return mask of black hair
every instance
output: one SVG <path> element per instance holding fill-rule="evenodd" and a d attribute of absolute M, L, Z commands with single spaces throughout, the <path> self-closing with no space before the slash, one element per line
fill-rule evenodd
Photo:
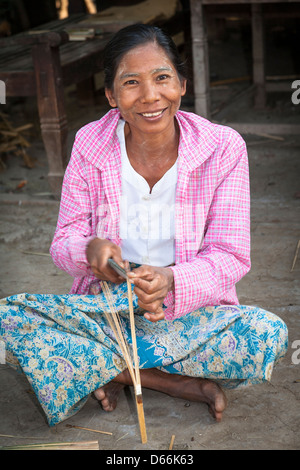
<path fill-rule="evenodd" d="M 116 33 L 107 44 L 104 51 L 104 75 L 105 73 L 104 84 L 107 89 L 113 89 L 113 84 L 117 68 L 123 56 L 132 49 L 138 46 L 151 42 L 155 43 L 163 49 L 173 64 L 181 80 L 186 78 L 186 67 L 179 54 L 176 46 L 171 37 L 161 29 L 153 25 L 139 24 L 135 24 L 123 28 Z"/>

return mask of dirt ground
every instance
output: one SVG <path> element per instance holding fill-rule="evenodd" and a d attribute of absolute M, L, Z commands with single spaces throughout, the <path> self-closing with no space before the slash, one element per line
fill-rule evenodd
<path fill-rule="evenodd" d="M 296 194 L 300 191 L 300 136 L 288 135 L 269 138 L 257 136 L 244 136 L 248 145 L 252 196 L 252 270 L 238 285 L 240 304 L 258 305 L 279 315 L 287 324 L 289 331 L 289 349 L 284 359 L 275 369 L 271 383 L 251 387 L 240 391 L 234 390 L 227 392 L 228 406 L 221 423 L 215 424 L 205 405 L 172 398 L 156 392 L 144 390 L 143 395 L 148 441 L 146 445 L 141 444 L 132 390 L 128 389 L 121 396 L 116 410 L 112 413 L 105 413 L 91 396 L 81 412 L 53 428 L 49 427 L 26 379 L 4 364 L 0 365 L 0 446 L 30 443 L 98 440 L 100 449 L 127 450 L 168 450 L 172 434 L 176 436 L 172 449 L 187 453 L 192 450 L 259 449 L 300 449 L 300 356 L 294 346 L 300 339 L 299 319 L 300 303 L 300 252 L 292 271 L 292 266 L 300 234 L 299 199 Z M 47 180 L 47 162 L 42 142 L 38 133 L 33 139 L 30 154 L 36 161 L 33 169 L 26 168 L 20 158 L 11 156 L 6 162 L 6 169 L 0 173 L 0 298 L 21 292 L 62 294 L 68 292 L 72 282 L 69 276 L 55 267 L 48 253 L 55 228 L 59 205 L 50 195 Z M 237 119 L 245 119 L 244 105 L 250 120 L 261 118 L 271 123 L 281 118 L 283 123 L 299 118 L 300 105 L 292 105 L 289 93 L 273 97 L 264 113 L 254 112 L 248 102 L 237 103 L 234 109 Z M 106 111 L 103 102 L 94 107 L 78 109 L 74 92 L 69 89 L 68 110 L 70 128 L 69 143 L 70 150 L 76 129 L 86 122 L 97 119 Z M 15 102 L 12 108 L 15 117 L 35 120 L 36 116 L 27 102 Z M 218 107 L 233 89 L 221 87 L 213 90 L 213 104 Z M 67 424 L 102 430 L 113 434 L 108 435 L 67 427 Z M 22 179 L 28 183 L 21 189 L 15 189 Z M 193 110 L 193 103 L 186 101 L 186 109 Z"/>

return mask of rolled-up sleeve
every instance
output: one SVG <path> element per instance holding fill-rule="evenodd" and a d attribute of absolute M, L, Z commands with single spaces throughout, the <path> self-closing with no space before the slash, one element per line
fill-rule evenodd
<path fill-rule="evenodd" d="M 91 230 L 91 205 L 88 185 L 85 176 L 85 170 L 80 158 L 80 154 L 74 145 L 70 161 L 65 173 L 62 190 L 61 201 L 57 225 L 53 240 L 50 249 L 50 253 L 55 264 L 61 269 L 65 271 L 73 277 L 82 277 L 89 273 L 89 265 L 86 256 L 86 249 L 88 244 L 95 236 Z"/>

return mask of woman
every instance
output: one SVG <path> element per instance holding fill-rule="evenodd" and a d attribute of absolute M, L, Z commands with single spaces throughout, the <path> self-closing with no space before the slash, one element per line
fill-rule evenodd
<path fill-rule="evenodd" d="M 226 398 L 222 386 L 234 386 L 270 380 L 274 364 L 285 354 L 287 346 L 287 328 L 280 318 L 259 308 L 239 305 L 234 285 L 250 270 L 248 161 L 245 143 L 233 129 L 213 124 L 195 114 L 179 111 L 181 99 L 186 90 L 184 67 L 171 40 L 158 27 L 135 25 L 120 30 L 107 46 L 105 56 L 105 94 L 112 108 L 103 118 L 84 127 L 77 133 L 70 161 L 64 179 L 59 217 L 51 251 L 54 262 L 75 279 L 69 296 L 16 296 L 2 301 L 2 334 L 9 350 L 18 360 L 34 388 L 51 425 L 69 416 L 92 391 L 107 412 L 115 409 L 120 392 L 131 380 L 114 338 L 102 313 L 108 306 L 101 290 L 101 280 L 109 281 L 116 305 L 121 313 L 126 334 L 130 342 L 126 282 L 107 264 L 110 257 L 121 265 L 127 265 L 128 275 L 134 287 L 137 336 L 142 386 L 184 399 L 207 403 L 212 414 L 219 422 L 226 407 Z"/>

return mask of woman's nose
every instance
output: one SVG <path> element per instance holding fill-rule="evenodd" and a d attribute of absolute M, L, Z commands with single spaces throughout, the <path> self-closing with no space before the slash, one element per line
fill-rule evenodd
<path fill-rule="evenodd" d="M 156 101 L 160 99 L 160 95 L 156 85 L 152 83 L 147 82 L 143 84 L 141 98 L 142 102 L 152 102 Z"/>

